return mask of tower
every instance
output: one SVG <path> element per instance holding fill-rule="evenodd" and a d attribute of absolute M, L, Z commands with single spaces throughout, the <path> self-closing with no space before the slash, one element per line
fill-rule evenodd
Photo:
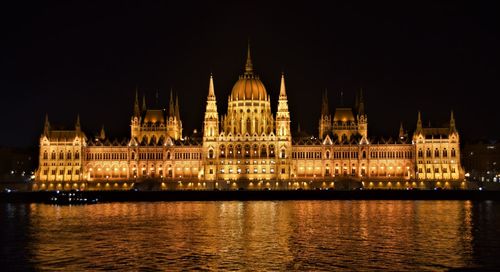
<path fill-rule="evenodd" d="M 329 111 L 328 102 L 327 91 L 326 88 L 322 98 L 321 115 L 319 123 L 319 138 L 322 139 L 329 133 L 331 132 L 332 128 L 332 119 L 330 114 Z"/>
<path fill-rule="evenodd" d="M 214 88 L 213 77 L 214 76 L 210 75 L 209 84 L 209 88 L 205 113 L 204 117 L 203 138 L 203 152 L 204 156 L 203 158 L 206 163 L 204 163 L 205 169 L 204 168 L 205 180 L 215 180 L 216 176 L 216 163 L 213 162 L 217 156 L 216 154 L 218 149 L 217 144 L 217 138 L 219 134 L 219 127 L 217 107 L 216 102 L 216 98 Z"/>
<path fill-rule="evenodd" d="M 180 111 L 179 107 L 178 96 L 177 95 L 174 103 L 174 100 L 173 91 L 171 88 L 170 94 L 170 98 L 168 111 L 167 122 L 167 135 L 173 139 L 177 140 L 182 138 L 182 123 L 180 119 Z"/>
<path fill-rule="evenodd" d="M 364 90 L 360 89 L 357 104 L 357 110 L 358 128 L 358 132 L 362 137 L 362 139 L 367 139 L 367 133 L 368 121 L 367 116 L 365 112 L 365 105 L 363 95 L 363 91 Z"/>
<path fill-rule="evenodd" d="M 280 90 L 277 109 L 276 118 L 276 128 L 278 159 L 279 157 L 278 163 L 279 171 L 278 175 L 279 179 L 288 179 L 290 175 L 290 170 L 291 166 L 290 161 L 292 146 L 291 142 L 290 119 L 290 115 L 288 107 L 288 103 L 287 99 L 284 74 L 282 73 L 281 79 Z"/>

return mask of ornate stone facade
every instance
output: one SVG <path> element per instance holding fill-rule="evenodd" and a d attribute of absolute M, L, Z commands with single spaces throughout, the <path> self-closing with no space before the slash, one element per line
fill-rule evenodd
<path fill-rule="evenodd" d="M 421 188 L 444 187 L 464 188 L 463 170 L 460 164 L 459 137 L 452 112 L 449 128 L 423 128 L 419 112 L 417 128 L 412 138 L 408 137 L 401 126 L 398 139 L 377 139 L 368 137 L 368 118 L 365 110 L 362 92 L 358 94 L 354 108 L 343 106 L 336 108 L 334 115 L 330 115 L 326 93 L 323 98 L 318 137 L 300 133 L 292 136 L 284 74 L 282 74 L 276 114 L 271 112 L 271 99 L 259 77 L 255 75 L 249 49 L 244 72 L 235 84 L 229 97 L 227 111 L 224 115 L 218 111 L 213 78 L 210 74 L 208 93 L 202 133 L 184 137 L 178 102 L 171 93 L 168 110 L 147 108 L 145 98 L 141 109 L 137 91 L 131 121 L 131 139 L 110 141 L 103 131 L 93 139 L 88 139 L 81 130 L 78 117 L 74 130 L 52 130 L 47 117 L 44 130 L 40 140 L 40 163 L 36 174 L 34 190 L 89 189 L 126 189 L 146 183 L 151 187 L 163 189 L 251 189 L 340 188 L 348 182 L 347 188 L 361 186 L 368 188 Z"/>

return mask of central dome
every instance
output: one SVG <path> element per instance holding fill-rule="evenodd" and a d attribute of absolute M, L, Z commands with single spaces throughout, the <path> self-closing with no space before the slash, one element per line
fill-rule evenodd
<path fill-rule="evenodd" d="M 266 90 L 261 80 L 253 76 L 245 75 L 240 77 L 240 78 L 235 84 L 232 89 L 231 95 L 233 100 L 266 100 L 267 96 Z"/>
<path fill-rule="evenodd" d="M 267 100 L 267 93 L 265 88 L 263 84 L 258 77 L 253 74 L 253 67 L 250 55 L 250 45 L 248 45 L 247 59 L 245 66 L 245 72 L 234 85 L 231 94 L 232 100 Z"/>

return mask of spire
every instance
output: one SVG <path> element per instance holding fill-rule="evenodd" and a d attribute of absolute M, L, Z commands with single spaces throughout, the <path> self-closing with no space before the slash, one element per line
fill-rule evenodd
<path fill-rule="evenodd" d="M 287 99 L 286 98 L 286 93 L 285 82 L 284 73 L 282 73 L 280 89 L 280 99 L 283 98 Z"/>
<path fill-rule="evenodd" d="M 99 136 L 98 138 L 102 140 L 106 139 L 105 128 L 104 130 L 104 125 L 102 125 L 99 135 Z"/>
<path fill-rule="evenodd" d="M 328 100 L 327 94 L 327 90 L 326 88 L 323 94 L 322 101 L 322 105 L 321 114 L 322 116 L 326 116 L 329 115 Z"/>
<path fill-rule="evenodd" d="M 180 120 L 180 112 L 178 100 L 178 96 L 176 96 L 175 109 L 175 117 L 176 117 L 179 122 Z"/>
<path fill-rule="evenodd" d="M 416 132 L 420 132 L 422 129 L 422 125 L 421 114 L 419 110 L 418 112 L 418 116 L 417 123 Z"/>
<path fill-rule="evenodd" d="M 456 128 L 455 123 L 454 113 L 452 109 L 450 119 L 450 132 L 456 132 Z"/>
<path fill-rule="evenodd" d="M 361 87 L 359 94 L 358 103 L 358 115 L 365 115 L 364 103 L 363 92 L 362 88 Z"/>
<path fill-rule="evenodd" d="M 140 115 L 140 111 L 138 95 L 138 88 L 136 87 L 135 99 L 134 104 L 134 116 L 139 117 Z"/>
<path fill-rule="evenodd" d="M 75 130 L 79 132 L 81 131 L 80 118 L 78 113 L 75 125 Z"/>
<path fill-rule="evenodd" d="M 399 138 L 402 139 L 404 139 L 405 135 L 404 136 L 404 131 L 402 121 L 400 124 L 399 134 Z"/>
<path fill-rule="evenodd" d="M 173 95 L 173 91 L 171 87 L 170 93 L 169 110 L 169 117 L 174 117 L 175 113 L 174 102 Z"/>
<path fill-rule="evenodd" d="M 143 94 L 142 110 L 142 111 L 146 111 L 147 109 L 146 105 L 146 101 L 145 94 Z"/>
<path fill-rule="evenodd" d="M 340 106 L 343 107 L 344 106 L 343 103 L 343 92 L 341 89 L 340 94 Z"/>
<path fill-rule="evenodd" d="M 298 123 L 298 125 L 297 132 L 300 133 L 301 131 L 300 123 Z"/>
<path fill-rule="evenodd" d="M 211 72 L 210 76 L 209 85 L 209 90 L 208 99 L 211 100 L 215 100 L 215 93 L 214 89 L 213 76 Z"/>
<path fill-rule="evenodd" d="M 251 59 L 250 46 L 250 40 L 248 40 L 247 57 L 246 63 L 245 66 L 245 75 L 253 75 L 253 67 Z"/>
<path fill-rule="evenodd" d="M 44 131 L 43 133 L 44 135 L 48 135 L 50 130 L 50 125 L 49 121 L 48 114 L 46 114 L 45 119 L 44 127 Z"/>

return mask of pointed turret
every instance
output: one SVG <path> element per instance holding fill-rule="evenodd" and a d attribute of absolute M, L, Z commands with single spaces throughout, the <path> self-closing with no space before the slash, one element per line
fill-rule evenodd
<path fill-rule="evenodd" d="M 451 111 L 450 120 L 450 133 L 452 133 L 456 132 L 456 128 L 454 114 L 453 110 Z"/>
<path fill-rule="evenodd" d="M 80 117 L 78 113 L 75 125 L 75 129 L 78 133 L 79 132 L 81 131 L 80 118 Z"/>
<path fill-rule="evenodd" d="M 179 107 L 178 96 L 176 96 L 175 109 L 175 116 L 178 121 L 180 121 L 180 111 Z"/>
<path fill-rule="evenodd" d="M 280 94 L 278 102 L 276 117 L 276 135 L 287 141 L 291 138 L 290 124 L 290 116 L 287 99 L 285 85 L 285 78 L 283 72 L 281 78 Z"/>
<path fill-rule="evenodd" d="M 146 111 L 147 110 L 146 101 L 146 97 L 144 93 L 143 95 L 142 110 L 142 111 Z"/>
<path fill-rule="evenodd" d="M 214 100 L 216 99 L 215 95 L 213 79 L 213 75 L 211 74 L 210 73 L 209 87 L 208 100 Z"/>
<path fill-rule="evenodd" d="M 140 111 L 138 95 L 138 88 L 136 87 L 135 99 L 134 104 L 134 115 L 135 117 L 139 117 L 140 115 Z"/>
<path fill-rule="evenodd" d="M 422 132 L 422 125 L 421 114 L 419 110 L 418 112 L 418 117 L 417 122 L 416 129 L 415 133 L 419 133 Z"/>
<path fill-rule="evenodd" d="M 343 107 L 344 106 L 343 101 L 343 92 L 341 89 L 340 94 L 340 107 Z"/>
<path fill-rule="evenodd" d="M 216 101 L 214 86 L 214 81 L 213 76 L 214 75 L 210 74 L 209 83 L 209 88 L 205 113 L 203 133 L 205 140 L 213 141 L 215 136 L 218 135 L 219 128 L 218 115 Z"/>
<path fill-rule="evenodd" d="M 173 95 L 173 91 L 171 88 L 170 93 L 169 110 L 169 117 L 174 117 L 175 115 L 174 100 Z"/>
<path fill-rule="evenodd" d="M 326 88 L 324 94 L 323 92 L 322 102 L 321 115 L 324 116 L 328 116 L 329 114 L 329 108 L 328 103 L 329 105 L 327 94 L 327 90 Z"/>
<path fill-rule="evenodd" d="M 280 88 L 280 96 L 279 94 L 280 99 L 286 99 L 287 97 L 286 93 L 285 82 L 284 73 L 282 73 Z"/>
<path fill-rule="evenodd" d="M 253 75 L 253 66 L 251 58 L 250 47 L 250 41 L 248 41 L 247 58 L 245 66 L 245 75 Z"/>
<path fill-rule="evenodd" d="M 104 125 L 102 125 L 98 138 L 101 140 L 105 140 L 106 139 L 105 128 L 104 130 Z"/>
<path fill-rule="evenodd" d="M 363 91 L 364 90 L 360 89 L 358 101 L 358 106 L 357 111 L 358 109 L 358 115 L 365 115 L 364 100 L 363 95 Z"/>
<path fill-rule="evenodd" d="M 48 135 L 50 131 L 50 125 L 49 121 L 48 114 L 46 114 L 45 119 L 44 125 L 44 129 L 43 133 L 44 135 Z"/>
<path fill-rule="evenodd" d="M 402 122 L 400 123 L 399 136 L 399 137 L 401 140 L 404 139 L 405 135 Z"/>

